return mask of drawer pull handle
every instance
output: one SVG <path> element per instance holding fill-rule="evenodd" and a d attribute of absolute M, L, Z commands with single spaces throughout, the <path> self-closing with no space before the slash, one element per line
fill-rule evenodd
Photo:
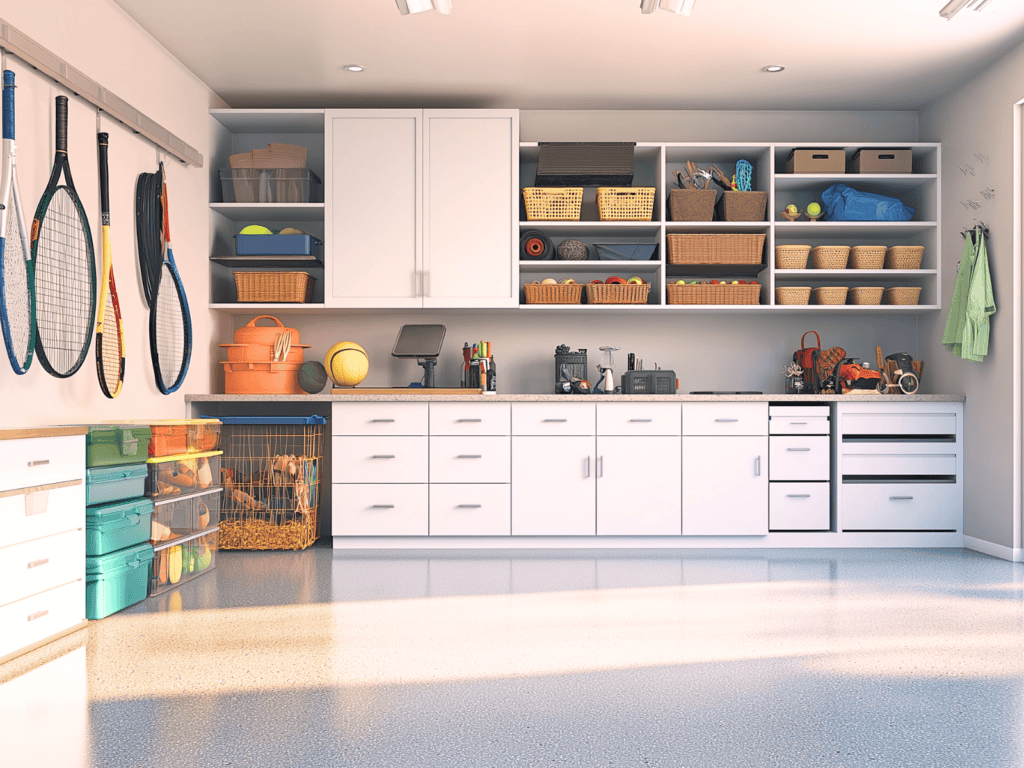
<path fill-rule="evenodd" d="M 794 421 L 790 422 L 791 427 L 792 426 L 803 425 L 807 425 L 808 422 L 797 422 Z"/>
<path fill-rule="evenodd" d="M 393 419 L 381 419 L 377 418 L 379 419 L 372 419 L 370 423 L 393 423 L 396 421 Z"/>
<path fill-rule="evenodd" d="M 787 494 L 787 498 L 810 498 L 810 494 Z"/>
<path fill-rule="evenodd" d="M 459 459 L 478 459 L 482 458 L 482 455 L 472 455 L 465 454 L 456 456 Z"/>
<path fill-rule="evenodd" d="M 890 500 L 913 500 L 914 496 L 892 496 L 891 495 Z"/>
<path fill-rule="evenodd" d="M 27 621 L 29 622 L 44 617 L 49 614 L 49 609 L 45 609 L 29 615 L 28 614 Z"/>
<path fill-rule="evenodd" d="M 482 504 L 460 504 L 455 508 L 462 509 L 477 509 L 482 508 Z"/>
<path fill-rule="evenodd" d="M 371 509 L 391 509 L 395 508 L 393 504 L 376 504 L 371 506 Z"/>
<path fill-rule="evenodd" d="M 543 420 L 543 423 L 563 423 L 567 422 L 567 419 L 563 418 L 549 418 Z"/>
<path fill-rule="evenodd" d="M 809 452 L 811 449 L 808 447 L 791 447 L 786 449 L 787 451 L 794 452 Z"/>
<path fill-rule="evenodd" d="M 42 466 L 50 464 L 50 460 L 36 460 L 34 461 L 29 461 L 28 464 L 29 467 Z"/>
<path fill-rule="evenodd" d="M 49 558 L 43 558 L 28 563 L 26 568 L 31 569 L 44 565 L 50 562 Z"/>
<path fill-rule="evenodd" d="M 757 455 L 755 462 L 755 476 L 761 476 L 761 455 Z"/>
<path fill-rule="evenodd" d="M 457 419 L 457 423 L 478 423 L 482 422 L 482 419 L 478 418 L 461 418 Z"/>
<path fill-rule="evenodd" d="M 642 419 L 632 418 L 634 419 L 630 419 L 630 423 L 649 423 L 653 421 L 653 419 L 648 418 Z"/>
<path fill-rule="evenodd" d="M 737 422 L 740 420 L 736 418 L 718 418 L 714 420 L 719 423 L 730 423 Z"/>
<path fill-rule="evenodd" d="M 374 455 L 370 457 L 373 459 L 394 459 L 396 455 Z"/>

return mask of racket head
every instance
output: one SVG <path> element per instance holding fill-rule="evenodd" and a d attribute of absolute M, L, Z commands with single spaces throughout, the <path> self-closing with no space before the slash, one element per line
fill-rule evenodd
<path fill-rule="evenodd" d="M 160 272 L 160 278 L 150 315 L 150 344 L 152 361 L 157 385 L 162 394 L 170 394 L 179 388 L 187 374 L 192 347 L 192 325 L 186 295 L 178 273 L 173 263 L 173 256 L 168 246 Z"/>
<path fill-rule="evenodd" d="M 20 375 L 28 371 L 33 359 L 36 334 L 34 314 L 34 284 L 33 263 L 29 257 L 30 253 L 16 176 L 12 167 L 12 178 L 9 196 L 0 215 L 0 278 L 0 325 L 8 358 L 14 372 Z"/>

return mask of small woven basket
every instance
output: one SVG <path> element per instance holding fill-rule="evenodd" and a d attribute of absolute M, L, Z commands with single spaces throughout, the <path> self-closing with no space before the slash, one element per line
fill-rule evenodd
<path fill-rule="evenodd" d="M 669 264 L 761 264 L 765 234 L 670 234 L 666 236 Z"/>
<path fill-rule="evenodd" d="M 811 290 L 811 286 L 780 286 L 775 288 L 776 305 L 805 305 L 809 304 Z"/>
<path fill-rule="evenodd" d="M 234 272 L 238 302 L 243 303 L 255 302 L 262 303 L 309 303 L 312 299 L 314 279 L 309 273 L 299 272 Z"/>
<path fill-rule="evenodd" d="M 883 298 L 885 304 L 894 305 L 918 305 L 921 291 L 921 287 L 899 286 L 901 287 L 891 287 L 884 290 Z"/>
<path fill-rule="evenodd" d="M 712 221 L 714 214 L 716 189 L 671 189 L 669 197 L 669 220 L 678 222 L 705 221 Z"/>
<path fill-rule="evenodd" d="M 776 269 L 806 269 L 809 255 L 811 251 L 811 245 L 779 245 L 775 247 L 775 265 Z"/>
<path fill-rule="evenodd" d="M 597 203 L 599 211 L 599 217 L 601 221 L 648 221 L 652 219 L 655 194 L 656 189 L 652 187 L 597 187 Z"/>
<path fill-rule="evenodd" d="M 848 295 L 848 303 L 855 305 L 876 305 L 880 304 L 883 292 L 883 287 L 850 287 Z"/>
<path fill-rule="evenodd" d="M 817 246 L 811 250 L 812 267 L 815 269 L 845 269 L 847 265 L 850 250 L 850 246 Z"/>
<path fill-rule="evenodd" d="M 667 303 L 671 305 L 755 305 L 759 303 L 760 291 L 760 285 L 725 285 L 699 284 L 695 285 L 675 284 L 666 285 L 667 293 Z"/>
<path fill-rule="evenodd" d="M 871 246 L 861 245 L 859 246 L 853 246 L 850 250 L 848 268 L 857 269 L 883 269 L 886 251 L 886 246 Z"/>
<path fill-rule="evenodd" d="M 524 187 L 523 192 L 527 218 L 531 221 L 578 221 L 580 217 L 583 193 L 583 187 Z"/>
<path fill-rule="evenodd" d="M 643 304 L 647 303 L 650 288 L 650 284 L 587 284 L 586 289 L 587 304 Z"/>
<path fill-rule="evenodd" d="M 884 268 L 889 269 L 914 270 L 920 269 L 923 257 L 924 246 L 893 246 L 887 249 L 884 261 Z"/>
<path fill-rule="evenodd" d="M 724 191 L 718 203 L 720 220 L 727 221 L 759 222 L 765 220 L 765 216 L 768 197 L 768 193 L 759 191 Z"/>
<path fill-rule="evenodd" d="M 838 305 L 845 304 L 849 287 L 841 286 L 826 286 L 812 289 L 812 295 L 815 304 L 824 305 Z"/>
<path fill-rule="evenodd" d="M 578 284 L 524 284 L 526 304 L 581 304 L 583 286 Z"/>

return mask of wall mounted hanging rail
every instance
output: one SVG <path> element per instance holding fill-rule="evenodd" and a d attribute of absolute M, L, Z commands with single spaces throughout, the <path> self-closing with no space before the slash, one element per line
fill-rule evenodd
<path fill-rule="evenodd" d="M 63 60 L 4 21 L 0 18 L 0 49 L 20 59 L 94 105 L 135 132 L 145 137 L 184 163 L 197 167 L 203 167 L 203 157 L 201 153 Z"/>

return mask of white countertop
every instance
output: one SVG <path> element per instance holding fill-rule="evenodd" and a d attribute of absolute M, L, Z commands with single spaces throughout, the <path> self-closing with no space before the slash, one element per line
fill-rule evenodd
<path fill-rule="evenodd" d="M 756 395 L 575 395 L 543 394 L 435 395 L 415 393 L 397 388 L 394 394 L 354 394 L 332 395 L 328 392 L 315 395 L 239 395 L 203 394 L 185 395 L 185 402 L 445 402 L 546 402 L 575 401 L 614 402 L 638 401 L 643 402 L 790 402 L 794 403 L 841 402 L 965 402 L 967 396 L 959 394 L 881 395 L 877 394 L 809 395 L 764 394 Z"/>

